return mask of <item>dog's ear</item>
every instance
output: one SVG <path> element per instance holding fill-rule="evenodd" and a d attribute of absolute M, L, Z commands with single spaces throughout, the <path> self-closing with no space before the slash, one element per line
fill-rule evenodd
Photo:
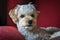
<path fill-rule="evenodd" d="M 12 20 L 16 25 L 18 21 L 19 21 L 17 17 L 18 15 L 17 10 L 18 12 L 18 6 L 20 5 L 17 6 L 9 11 L 9 15 Z"/>

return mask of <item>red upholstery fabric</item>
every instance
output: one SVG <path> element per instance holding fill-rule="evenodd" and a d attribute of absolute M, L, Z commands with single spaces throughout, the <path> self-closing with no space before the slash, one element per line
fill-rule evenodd
<path fill-rule="evenodd" d="M 49 26 L 53 26 L 60 27 L 60 0 L 36 0 L 36 3 L 35 1 L 37 9 L 41 12 L 38 17 L 38 21 L 37 24 L 38 26 L 42 26 L 46 27 Z"/>
<path fill-rule="evenodd" d="M 16 30 L 18 29 L 13 26 L 0 26 L 0 40 L 23 40 L 23 38 L 19 32 Z"/>

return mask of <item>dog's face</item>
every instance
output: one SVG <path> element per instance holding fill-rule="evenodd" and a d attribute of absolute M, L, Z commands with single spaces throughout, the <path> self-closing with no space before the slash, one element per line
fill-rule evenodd
<path fill-rule="evenodd" d="M 20 14 L 18 18 L 19 18 L 19 22 L 20 26 L 27 28 L 31 28 L 35 26 L 36 26 L 36 22 L 37 18 L 36 20 L 37 16 L 37 15 L 33 13 L 29 14 L 25 13 L 27 14 Z"/>
<path fill-rule="evenodd" d="M 16 9 L 12 9 L 9 13 L 10 16 L 15 24 L 17 24 L 17 23 L 21 26 L 25 28 L 31 28 L 35 26 L 36 26 L 36 22 L 37 18 L 36 20 L 37 16 L 37 11 L 35 7 L 31 4 L 26 4 L 28 5 L 19 5 L 16 7 L 14 8 Z"/>

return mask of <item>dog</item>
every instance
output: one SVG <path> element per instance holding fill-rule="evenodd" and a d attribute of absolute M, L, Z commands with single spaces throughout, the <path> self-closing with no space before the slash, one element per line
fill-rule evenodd
<path fill-rule="evenodd" d="M 50 33 L 45 30 L 41 28 L 38 28 L 36 25 L 38 12 L 34 5 L 29 3 L 29 4 L 22 5 L 16 4 L 18 5 L 14 8 L 10 10 L 9 15 L 12 20 L 17 26 L 18 30 L 25 38 L 25 40 L 49 40 L 49 39 L 51 35 Z"/>

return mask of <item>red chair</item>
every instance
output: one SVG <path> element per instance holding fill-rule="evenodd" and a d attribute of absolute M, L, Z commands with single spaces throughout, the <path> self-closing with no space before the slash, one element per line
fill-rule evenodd
<path fill-rule="evenodd" d="M 60 27 L 60 1 L 56 0 L 51 0 L 53 1 L 49 0 L 34 0 L 34 4 L 36 5 L 37 11 L 38 9 L 41 13 L 38 15 L 38 19 L 37 24 L 39 26 L 46 27 L 51 26 Z M 7 26 L 1 26 L 0 29 L 0 40 L 24 40 L 23 36 L 19 33 L 17 29 L 15 24 L 14 24 L 8 14 L 7 17 Z M 27 0 L 7 0 L 8 4 L 7 2 L 7 14 L 10 10 L 10 9 L 14 8 L 17 4 L 21 4 L 27 2 Z M 58 40 L 60 38 L 59 36 Z M 54 38 L 53 40 L 55 40 Z M 56 40 L 57 40 L 57 39 L 56 38 Z"/>

